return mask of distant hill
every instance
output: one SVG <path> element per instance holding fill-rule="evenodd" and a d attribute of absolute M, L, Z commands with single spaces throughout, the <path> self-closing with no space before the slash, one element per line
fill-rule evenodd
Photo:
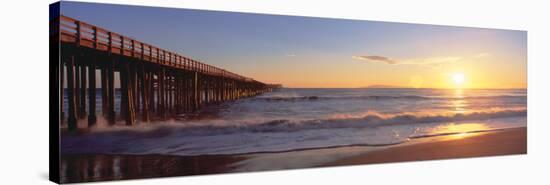
<path fill-rule="evenodd" d="M 363 88 L 374 88 L 372 89 L 381 88 L 407 88 L 409 87 L 400 86 L 384 85 L 370 85 L 372 86 L 362 87 Z"/>

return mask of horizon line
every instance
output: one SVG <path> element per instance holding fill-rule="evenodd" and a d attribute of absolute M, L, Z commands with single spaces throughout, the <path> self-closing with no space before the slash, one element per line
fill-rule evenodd
<path fill-rule="evenodd" d="M 454 90 L 463 90 L 461 89 L 468 90 L 484 90 L 482 89 L 489 90 L 495 90 L 514 89 L 523 89 L 527 90 L 528 89 L 527 87 L 523 88 L 518 87 L 508 88 L 424 88 L 404 87 L 384 87 L 380 88 L 376 87 L 375 88 L 367 87 L 286 87 L 284 86 L 280 88 L 295 89 L 435 89 Z"/>

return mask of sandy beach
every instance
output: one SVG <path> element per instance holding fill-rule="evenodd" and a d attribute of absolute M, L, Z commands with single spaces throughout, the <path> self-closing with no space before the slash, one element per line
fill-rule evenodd
<path fill-rule="evenodd" d="M 347 165 L 368 164 L 393 162 L 416 161 L 458 158 L 477 157 L 504 155 L 523 154 L 527 153 L 527 128 L 516 128 L 490 132 L 461 134 L 445 136 L 435 141 L 392 147 L 384 150 L 370 152 L 366 154 L 335 161 L 322 166 L 334 166 Z"/>
<path fill-rule="evenodd" d="M 429 160 L 502 155 L 527 154 L 527 131 L 526 127 L 486 132 L 465 133 L 425 138 L 413 139 L 409 143 L 383 147 L 374 147 L 356 146 L 271 153 L 232 155 L 182 156 L 158 155 L 110 155 L 105 154 L 63 155 L 61 165 L 62 181 L 66 183 L 85 181 L 95 181 L 131 179 L 151 177 L 166 177 L 188 175 L 197 175 L 233 172 L 260 171 L 301 168 L 368 164 L 394 162 Z"/>

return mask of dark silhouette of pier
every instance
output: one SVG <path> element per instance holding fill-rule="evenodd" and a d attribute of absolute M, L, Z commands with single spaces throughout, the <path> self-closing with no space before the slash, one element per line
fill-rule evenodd
<path fill-rule="evenodd" d="M 118 117 L 123 119 L 127 125 L 134 125 L 138 119 L 145 123 L 153 119 L 166 119 L 177 114 L 196 111 L 206 104 L 219 103 L 257 95 L 271 90 L 274 86 L 215 67 L 176 53 L 165 50 L 78 20 L 61 15 L 51 22 L 51 47 L 60 47 L 60 65 L 56 66 L 56 79 L 59 84 L 60 108 L 60 118 L 61 122 L 67 121 L 68 130 L 77 130 L 77 119 L 87 120 L 89 127 L 97 122 L 96 112 L 99 108 L 110 124 L 114 124 Z M 115 71 L 119 76 L 121 97 L 119 110 L 115 110 Z M 101 93 L 101 107 L 96 107 L 96 92 Z M 67 97 L 67 113 L 63 112 L 63 97 Z M 100 71 L 100 84 L 96 84 L 96 70 Z M 97 91 L 98 86 L 101 90 Z"/>

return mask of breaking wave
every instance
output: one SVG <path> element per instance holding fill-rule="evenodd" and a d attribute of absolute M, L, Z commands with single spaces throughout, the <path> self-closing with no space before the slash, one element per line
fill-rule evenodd
<path fill-rule="evenodd" d="M 397 114 L 383 114 L 375 112 L 367 112 L 361 115 L 334 115 L 324 119 L 297 120 L 283 119 L 255 122 L 239 123 L 235 121 L 226 120 L 227 124 L 212 124 L 207 121 L 190 124 L 181 124 L 177 123 L 163 124 L 157 124 L 147 129 L 149 133 L 156 136 L 166 134 L 175 133 L 179 133 L 187 135 L 214 135 L 229 134 L 237 132 L 288 132 L 301 131 L 309 129 L 349 128 L 364 128 L 371 127 L 390 126 L 408 124 L 424 124 L 435 123 L 458 122 L 484 120 L 499 118 L 516 117 L 527 116 L 527 109 L 500 109 L 498 110 L 491 110 L 478 112 L 460 113 L 434 114 L 407 113 Z M 119 131 L 129 132 L 136 131 L 136 128 L 121 128 Z M 106 131 L 115 131 L 116 129 L 111 129 Z"/>

